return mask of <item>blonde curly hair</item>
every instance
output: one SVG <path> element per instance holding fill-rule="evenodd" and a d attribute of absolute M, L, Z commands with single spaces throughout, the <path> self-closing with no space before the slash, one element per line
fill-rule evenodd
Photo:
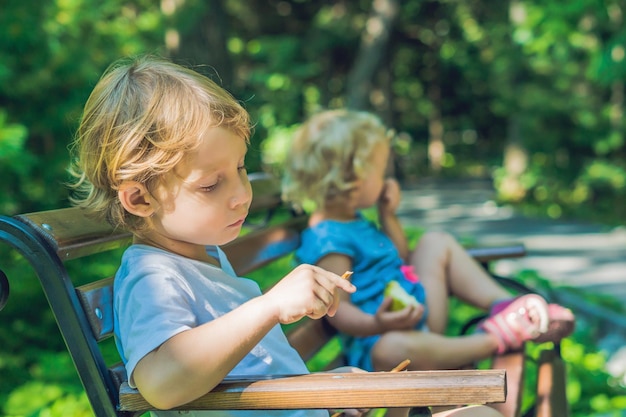
<path fill-rule="evenodd" d="M 322 208 L 328 203 L 337 199 L 346 198 L 355 185 L 356 181 L 365 178 L 374 147 L 381 142 L 389 142 L 388 130 L 377 116 L 368 112 L 343 109 L 339 110 L 327 110 L 314 115 L 301 126 L 294 135 L 285 169 L 283 180 L 283 199 L 301 207 Z"/>
<path fill-rule="evenodd" d="M 145 229 L 146 221 L 125 211 L 116 193 L 123 182 L 129 180 L 141 182 L 150 190 L 190 152 L 197 148 L 202 134 L 208 129 L 219 126 L 229 129 L 248 142 L 250 135 L 250 120 L 247 111 L 224 89 L 203 75 L 158 57 L 144 56 L 116 61 L 106 70 L 87 100 L 72 147 L 74 157 L 70 172 L 74 179 L 69 186 L 74 192 L 71 201 L 74 205 L 88 209 L 115 227 L 121 227 L 137 233 Z"/>

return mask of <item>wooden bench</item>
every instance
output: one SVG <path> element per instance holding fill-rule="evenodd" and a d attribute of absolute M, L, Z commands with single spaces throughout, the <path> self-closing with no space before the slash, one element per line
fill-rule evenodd
<path fill-rule="evenodd" d="M 39 279 L 95 414 L 99 416 L 134 416 L 152 408 L 138 392 L 127 385 L 125 369 L 118 359 L 112 363 L 106 363 L 101 348 L 102 342 L 110 341 L 113 332 L 112 277 L 71 277 L 65 264 L 72 259 L 85 258 L 126 247 L 131 241 L 130 234 L 93 220 L 83 210 L 76 208 L 61 209 L 13 216 L 0 216 L 0 240 L 17 250 L 31 265 Z M 450 406 L 504 402 L 506 393 L 508 369 L 496 367 L 492 369 L 478 370 L 380 372 L 356 374 L 317 373 L 309 375 L 227 379 L 212 391 L 179 409 L 281 409 L 322 408 L 327 409 Z M 298 245 L 300 231 L 306 226 L 307 216 L 291 212 L 280 201 L 280 182 L 264 174 L 250 175 L 254 193 L 248 231 L 224 248 L 239 275 L 243 276 L 291 253 Z M 336 332 L 323 320 L 305 320 L 286 329 L 290 342 L 306 361 L 314 356 L 334 338 Z M 493 249 L 476 249 L 473 253 L 481 263 L 486 264 L 494 259 L 524 255 L 524 246 L 515 245 Z M 10 281 L 0 269 L 0 310 L 7 303 Z M 509 392 L 515 393 L 514 414 L 519 411 L 519 381 L 508 378 Z M 518 371 L 523 368 L 524 354 L 509 355 Z M 328 369 L 341 365 L 343 358 L 339 355 L 322 368 Z M 76 286 L 74 281 L 90 282 Z M 545 392 L 550 399 L 552 389 Z"/>

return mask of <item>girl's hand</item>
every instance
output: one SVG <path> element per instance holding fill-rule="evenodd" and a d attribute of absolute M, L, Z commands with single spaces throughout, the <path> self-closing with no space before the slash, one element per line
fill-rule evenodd
<path fill-rule="evenodd" d="M 392 178 L 387 178 L 385 182 L 383 189 L 379 197 L 378 204 L 378 210 L 381 215 L 394 215 L 396 212 L 399 206 L 401 198 L 401 190 L 399 185 L 397 181 Z"/>
<path fill-rule="evenodd" d="M 274 309 L 278 320 L 280 324 L 288 324 L 299 320 L 305 316 L 315 319 L 321 318 L 325 315 L 333 316 L 336 312 L 340 301 L 338 291 L 342 290 L 352 294 L 357 288 L 348 280 L 316 266 L 304 264 L 298 266 L 263 296 Z"/>
<path fill-rule="evenodd" d="M 385 297 L 378 309 L 375 315 L 377 321 L 381 327 L 381 333 L 384 332 L 394 330 L 408 330 L 413 329 L 422 318 L 424 313 L 424 308 L 422 305 L 416 306 L 412 305 L 408 306 L 401 310 L 395 311 L 389 311 L 392 303 L 392 297 Z"/>

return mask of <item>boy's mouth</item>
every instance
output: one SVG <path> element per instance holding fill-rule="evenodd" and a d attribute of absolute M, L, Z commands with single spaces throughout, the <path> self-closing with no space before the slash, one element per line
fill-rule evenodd
<path fill-rule="evenodd" d="M 237 221 L 231 224 L 229 227 L 237 227 L 243 225 L 243 224 L 245 220 L 245 216 Z"/>

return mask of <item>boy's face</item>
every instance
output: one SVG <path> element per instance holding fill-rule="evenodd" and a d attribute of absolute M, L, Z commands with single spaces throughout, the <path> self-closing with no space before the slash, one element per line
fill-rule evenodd
<path fill-rule="evenodd" d="M 204 245 L 222 245 L 236 238 L 239 234 L 251 203 L 252 193 L 244 163 L 247 147 L 244 139 L 226 129 L 218 127 L 209 129 L 203 134 L 201 144 L 196 150 L 188 154 L 187 158 L 176 167 L 172 175 L 167 175 L 153 193 L 158 203 L 158 207 L 151 219 L 155 227 L 149 238 L 160 246 L 185 256 L 196 258 L 204 254 Z"/>

